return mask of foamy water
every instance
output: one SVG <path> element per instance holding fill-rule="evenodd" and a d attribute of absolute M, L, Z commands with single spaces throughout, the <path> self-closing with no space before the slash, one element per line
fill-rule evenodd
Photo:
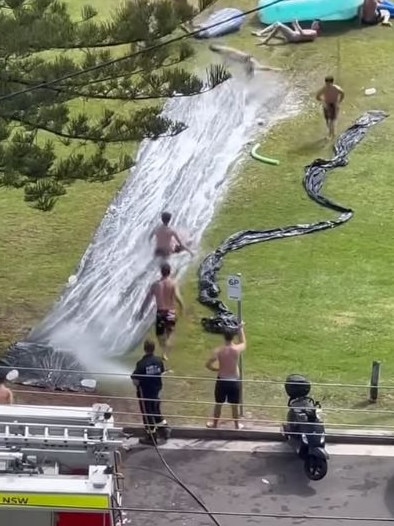
<path fill-rule="evenodd" d="M 82 260 L 73 282 L 40 325 L 33 330 L 28 339 L 72 352 L 90 371 L 106 372 L 122 370 L 113 357 L 124 355 L 138 344 L 153 321 L 152 309 L 142 322 L 137 320 L 138 311 L 151 283 L 158 276 L 158 264 L 153 258 L 153 248 L 147 237 L 157 225 L 162 211 L 167 210 L 173 214 L 173 226 L 192 235 L 194 247 L 198 245 L 235 170 L 235 164 L 245 152 L 245 147 L 262 128 L 256 123 L 263 118 L 266 129 L 279 117 L 295 111 L 293 98 L 288 98 L 285 84 L 274 74 L 260 74 L 251 84 L 239 79 L 232 79 L 210 92 L 195 97 L 174 99 L 165 106 L 165 114 L 175 120 L 181 120 L 188 125 L 188 129 L 176 137 L 143 142 L 138 153 L 137 162 L 123 188 L 109 208 Z M 191 261 L 190 256 L 184 254 L 172 257 L 171 264 L 178 274 L 182 275 Z"/>

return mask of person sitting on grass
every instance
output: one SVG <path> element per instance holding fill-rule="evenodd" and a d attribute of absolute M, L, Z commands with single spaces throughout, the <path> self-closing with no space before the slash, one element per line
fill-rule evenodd
<path fill-rule="evenodd" d="M 302 29 L 297 20 L 292 23 L 292 28 L 288 27 L 287 25 L 277 22 L 259 31 L 253 32 L 252 34 L 259 37 L 265 36 L 258 45 L 266 45 L 271 39 L 276 38 L 283 40 L 288 43 L 312 42 L 320 35 L 320 25 L 318 20 L 314 21 L 309 29 Z"/>
<path fill-rule="evenodd" d="M 391 27 L 390 16 L 391 16 L 389 11 L 381 7 L 381 3 L 377 0 L 364 0 L 363 4 L 360 7 L 358 12 L 359 18 L 360 23 L 364 25 L 376 25 L 380 24 Z"/>

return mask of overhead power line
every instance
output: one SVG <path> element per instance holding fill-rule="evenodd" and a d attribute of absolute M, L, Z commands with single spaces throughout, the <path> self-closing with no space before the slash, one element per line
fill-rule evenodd
<path fill-rule="evenodd" d="M 121 396 L 109 394 L 105 395 L 101 394 L 96 394 L 55 391 L 50 394 L 66 397 L 73 397 L 77 396 L 81 398 L 92 399 L 96 400 L 101 399 L 117 401 L 138 402 L 139 398 L 135 396 Z M 333 412 L 337 413 L 341 411 L 355 413 L 361 413 L 389 415 L 394 414 L 394 410 L 386 409 L 379 409 L 373 408 L 373 412 L 368 408 L 348 408 L 340 406 L 337 407 L 323 406 L 323 413 Z M 195 400 L 179 399 L 161 398 L 161 403 L 170 405 L 172 404 L 199 405 L 212 406 L 215 402 L 212 400 Z M 252 409 L 288 409 L 288 404 L 257 404 L 244 402 L 244 407 Z M 36 390 L 22 389 L 18 389 L 18 394 L 41 395 L 43 392 Z M 154 401 L 155 399 L 144 398 L 147 401 Z"/>
<path fill-rule="evenodd" d="M 143 513 L 153 513 L 177 515 L 192 515 L 224 517 L 253 518 L 252 517 L 260 518 L 286 520 L 323 521 L 365 522 L 370 524 L 377 523 L 394 523 L 394 517 L 346 516 L 348 515 L 321 515 L 269 513 L 243 512 L 219 511 L 208 511 L 203 510 L 154 508 L 120 506 L 120 507 L 108 507 L 105 511 Z M 86 507 L 82 508 L 69 508 L 65 511 L 79 510 L 80 509 L 86 512 L 104 511 L 93 507 Z M 41 510 L 47 510 L 50 506 L 34 506 L 34 509 Z"/>
<path fill-rule="evenodd" d="M 146 48 L 141 49 L 130 54 L 115 58 L 97 65 L 89 67 L 79 71 L 65 75 L 61 77 L 26 88 L 0 97 L 0 102 L 34 91 L 47 88 L 68 80 L 90 72 L 98 70 L 126 60 L 134 58 L 145 53 L 150 52 L 197 35 L 200 33 L 237 19 L 257 12 L 280 3 L 285 0 L 276 0 L 265 6 L 254 8 L 216 23 L 173 38 Z"/>
<path fill-rule="evenodd" d="M 37 367 L 23 367 L 8 365 L 0 365 L 0 371 L 3 370 L 9 371 L 15 369 L 19 371 L 36 372 L 43 372 L 46 376 L 49 372 L 80 375 L 87 375 L 99 377 L 107 377 L 130 378 L 130 373 L 117 373 L 94 371 L 51 368 Z M 347 388 L 361 389 L 363 390 L 368 389 L 369 386 L 365 384 L 339 383 L 333 383 L 317 382 L 311 381 L 312 387 Z M 204 381 L 214 383 L 218 379 L 213 376 L 212 377 L 202 376 L 183 376 L 171 374 L 168 370 L 164 377 L 167 380 L 194 380 L 200 382 Z M 284 386 L 284 380 L 268 380 L 264 379 L 260 380 L 256 379 L 244 379 L 241 380 L 245 384 L 274 385 Z M 386 390 L 394 390 L 394 385 L 379 385 L 379 389 Z M 298 382 L 288 382 L 288 384 L 298 385 Z M 146 377 L 155 376 L 157 375 L 144 375 Z"/>

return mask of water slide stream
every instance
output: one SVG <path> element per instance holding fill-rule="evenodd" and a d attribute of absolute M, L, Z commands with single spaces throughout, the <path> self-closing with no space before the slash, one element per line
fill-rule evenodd
<path fill-rule="evenodd" d="M 232 168 L 258 130 L 257 121 L 263 117 L 265 128 L 278 117 L 295 110 L 286 96 L 286 85 L 278 82 L 278 76 L 261 74 L 249 85 L 242 80 L 234 78 L 210 92 L 194 97 L 173 99 L 166 105 L 165 112 L 171 118 L 185 122 L 189 128 L 176 137 L 145 141 L 140 148 L 136 165 L 125 185 L 108 209 L 104 218 L 82 260 L 72 284 L 68 286 L 49 314 L 29 335 L 26 341 L 17 343 L 9 350 L 6 363 L 20 369 L 20 381 L 28 384 L 66 389 L 79 389 L 81 376 L 67 371 L 80 370 L 102 373 L 125 371 L 117 358 L 123 356 L 135 348 L 153 321 L 153 311 L 142 321 L 137 321 L 137 313 L 150 284 L 158 274 L 158 264 L 153 258 L 153 248 L 146 238 L 157 224 L 162 210 L 169 210 L 173 215 L 173 224 L 191 235 L 196 247 L 216 210 L 218 202 L 228 184 Z M 176 255 L 172 260 L 172 265 L 180 276 L 191 262 L 189 255 Z M 55 373 L 49 369 L 62 370 Z"/>

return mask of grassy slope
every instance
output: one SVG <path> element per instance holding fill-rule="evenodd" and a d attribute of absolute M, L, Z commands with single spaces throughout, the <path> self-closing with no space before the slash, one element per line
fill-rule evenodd
<path fill-rule="evenodd" d="M 228 257 L 220 277 L 222 282 L 228 273 L 242 272 L 245 284 L 244 314 L 249 344 L 244 364 L 246 378 L 282 381 L 287 373 L 301 372 L 317 382 L 352 383 L 367 385 L 372 359 L 384 361 L 383 382 L 388 385 L 394 372 L 394 362 L 391 358 L 394 301 L 393 296 L 392 263 L 394 252 L 390 239 L 392 220 L 391 170 L 393 159 L 391 144 L 394 122 L 390 119 L 372 129 L 363 143 L 352 153 L 349 166 L 332 172 L 324 192 L 336 201 L 352 207 L 356 213 L 354 219 L 344 227 L 324 233 L 246 248 Z M 206 236 L 202 254 L 212 250 L 229 235 L 244 228 L 268 228 L 329 218 L 333 215 L 307 199 L 302 187 L 303 167 L 316 157 L 330 157 L 331 147 L 319 140 L 325 133 L 320 110 L 309 103 L 306 112 L 297 119 L 280 124 L 270 134 L 263 147 L 266 154 L 282 160 L 278 169 L 248 159 Z M 347 92 L 340 125 L 342 131 L 364 111 L 372 109 L 390 110 L 394 101 L 392 48 L 394 35 L 392 30 L 380 27 L 364 29 L 340 27 L 314 44 L 269 48 L 268 52 L 255 47 L 248 26 L 239 36 L 227 39 L 230 45 L 249 50 L 261 57 L 265 54 L 278 64 L 286 64 L 297 70 L 312 92 L 320 85 L 325 74 L 332 73 Z M 208 313 L 195 302 L 196 292 L 195 269 L 192 269 L 184 291 L 189 307 L 187 319 L 180 323 L 177 345 L 172 365 L 177 375 L 207 376 L 203 366 L 210 348 L 218 342 L 218 338 L 202 333 L 199 319 Z M 327 406 L 361 407 L 366 398 L 368 389 L 316 388 L 316 393 Z M 281 405 L 285 402 L 282 386 L 246 384 L 245 401 L 254 404 Z M 330 414 L 329 418 L 347 422 L 367 421 L 376 424 L 386 421 L 386 416 L 377 414 L 373 413 Z M 211 400 L 212 386 L 209 382 L 183 381 L 182 392 L 196 391 L 196 399 Z M 283 415 L 283 409 L 266 408 L 262 411 L 277 418 Z M 369 98 L 364 95 L 363 87 L 377 87 L 377 96 Z M 189 412 L 204 415 L 206 408 L 195 405 Z M 170 391 L 173 397 L 178 390 L 175 379 Z M 383 404 L 388 405 L 392 398 L 386 391 Z M 252 410 L 252 414 L 261 418 L 261 412 Z M 177 410 L 185 413 L 186 405 Z"/>

